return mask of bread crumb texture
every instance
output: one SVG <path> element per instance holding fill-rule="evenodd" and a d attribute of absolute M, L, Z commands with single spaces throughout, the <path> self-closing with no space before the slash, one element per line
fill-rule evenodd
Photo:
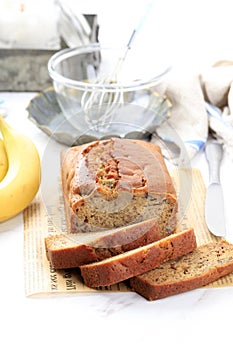
<path fill-rule="evenodd" d="M 222 241 L 209 243 L 198 247 L 196 250 L 179 258 L 167 261 L 154 269 L 130 279 L 131 288 L 149 300 L 155 300 L 204 286 L 228 274 L 233 272 L 233 245 L 223 240 Z"/>
<path fill-rule="evenodd" d="M 225 244 L 219 243 L 217 244 L 215 243 L 209 244 L 201 246 L 192 252 L 181 257 L 177 259 L 167 261 L 153 270 L 149 272 L 143 276 L 140 276 L 153 283 L 167 283 L 179 280 L 194 278 L 208 271 L 212 268 L 216 269 L 226 264 L 233 260 L 233 246 L 229 246 Z"/>

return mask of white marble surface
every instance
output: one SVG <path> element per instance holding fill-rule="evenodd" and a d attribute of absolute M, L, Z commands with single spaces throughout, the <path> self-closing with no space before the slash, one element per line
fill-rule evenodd
<path fill-rule="evenodd" d="M 158 349 L 199 349 L 228 349 L 232 347 L 232 326 L 231 317 L 233 313 L 233 288 L 208 289 L 204 288 L 192 291 L 157 301 L 149 302 L 135 293 L 123 293 L 100 292 L 89 294 L 58 295 L 39 297 L 25 297 L 24 290 L 23 238 L 23 222 L 21 214 L 7 222 L 0 224 L 0 328 L 1 332 L 0 341 L 0 348 L 6 350 L 11 350 L 20 348 L 25 350 L 48 349 L 107 349 Z M 0 98 L 4 99 L 8 112 L 7 121 L 32 137 L 38 148 L 42 157 L 49 138 L 27 119 L 26 106 L 34 94 L 14 93 L 1 93 Z M 207 178 L 207 167 L 204 156 L 200 155 L 193 163 L 202 170 L 205 181 Z"/>

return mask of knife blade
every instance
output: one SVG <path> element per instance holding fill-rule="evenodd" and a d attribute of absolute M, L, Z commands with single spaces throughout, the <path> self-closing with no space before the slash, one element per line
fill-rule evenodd
<path fill-rule="evenodd" d="M 215 139 L 207 141 L 205 148 L 205 153 L 209 168 L 209 184 L 206 192 L 205 209 L 205 217 L 207 226 L 210 232 L 216 236 L 222 237 L 226 235 L 226 230 L 224 210 L 224 199 L 223 192 L 220 180 L 220 167 L 223 155 L 223 149 L 222 144 Z"/>

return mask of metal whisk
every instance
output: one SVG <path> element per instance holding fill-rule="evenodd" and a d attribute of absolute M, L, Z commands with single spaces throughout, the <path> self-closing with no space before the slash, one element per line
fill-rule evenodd
<path fill-rule="evenodd" d="M 123 90 L 118 80 L 118 76 L 121 69 L 126 59 L 128 53 L 131 48 L 136 35 L 140 30 L 148 15 L 151 10 L 154 0 L 152 0 L 148 5 L 145 12 L 141 18 L 136 28 L 132 32 L 124 51 L 122 55 L 118 58 L 117 63 L 111 75 L 95 81 L 96 89 L 94 88 L 90 91 L 85 91 L 82 96 L 81 101 L 81 106 L 85 114 L 87 123 L 93 126 L 93 121 L 89 112 L 93 113 L 92 108 L 93 106 L 97 112 L 99 110 L 98 124 L 106 122 L 109 116 L 111 116 L 120 106 L 124 104 L 124 97 Z M 107 88 L 103 86 L 107 84 Z"/>

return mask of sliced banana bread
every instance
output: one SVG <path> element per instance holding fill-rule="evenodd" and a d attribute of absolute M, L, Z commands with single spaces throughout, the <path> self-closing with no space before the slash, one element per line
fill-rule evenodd
<path fill-rule="evenodd" d="M 57 235 L 52 235 L 45 237 L 45 247 L 48 260 L 49 260 L 54 268 L 58 269 L 73 268 L 85 264 L 105 259 L 130 250 L 160 240 L 170 232 L 163 229 L 163 226 L 159 225 L 157 220 L 152 219 L 143 222 L 114 229 L 102 231 L 76 234 L 69 234 L 65 235 L 61 234 Z"/>
<path fill-rule="evenodd" d="M 80 266 L 81 274 L 86 285 L 92 287 L 106 286 L 120 282 L 137 275 L 150 270 L 159 265 L 166 260 L 175 258 L 194 250 L 196 247 L 196 238 L 193 229 L 186 229 L 188 230 L 173 234 L 156 242 L 150 244 L 130 251 L 102 261 Z"/>
<path fill-rule="evenodd" d="M 170 260 L 164 263 L 152 270 L 137 276 L 130 279 L 130 284 L 132 289 L 149 300 L 155 300 L 197 288 L 208 284 L 216 280 L 221 277 L 233 272 L 233 245 L 223 240 L 222 241 L 209 243 L 201 246 L 192 252 L 176 259 Z"/>

